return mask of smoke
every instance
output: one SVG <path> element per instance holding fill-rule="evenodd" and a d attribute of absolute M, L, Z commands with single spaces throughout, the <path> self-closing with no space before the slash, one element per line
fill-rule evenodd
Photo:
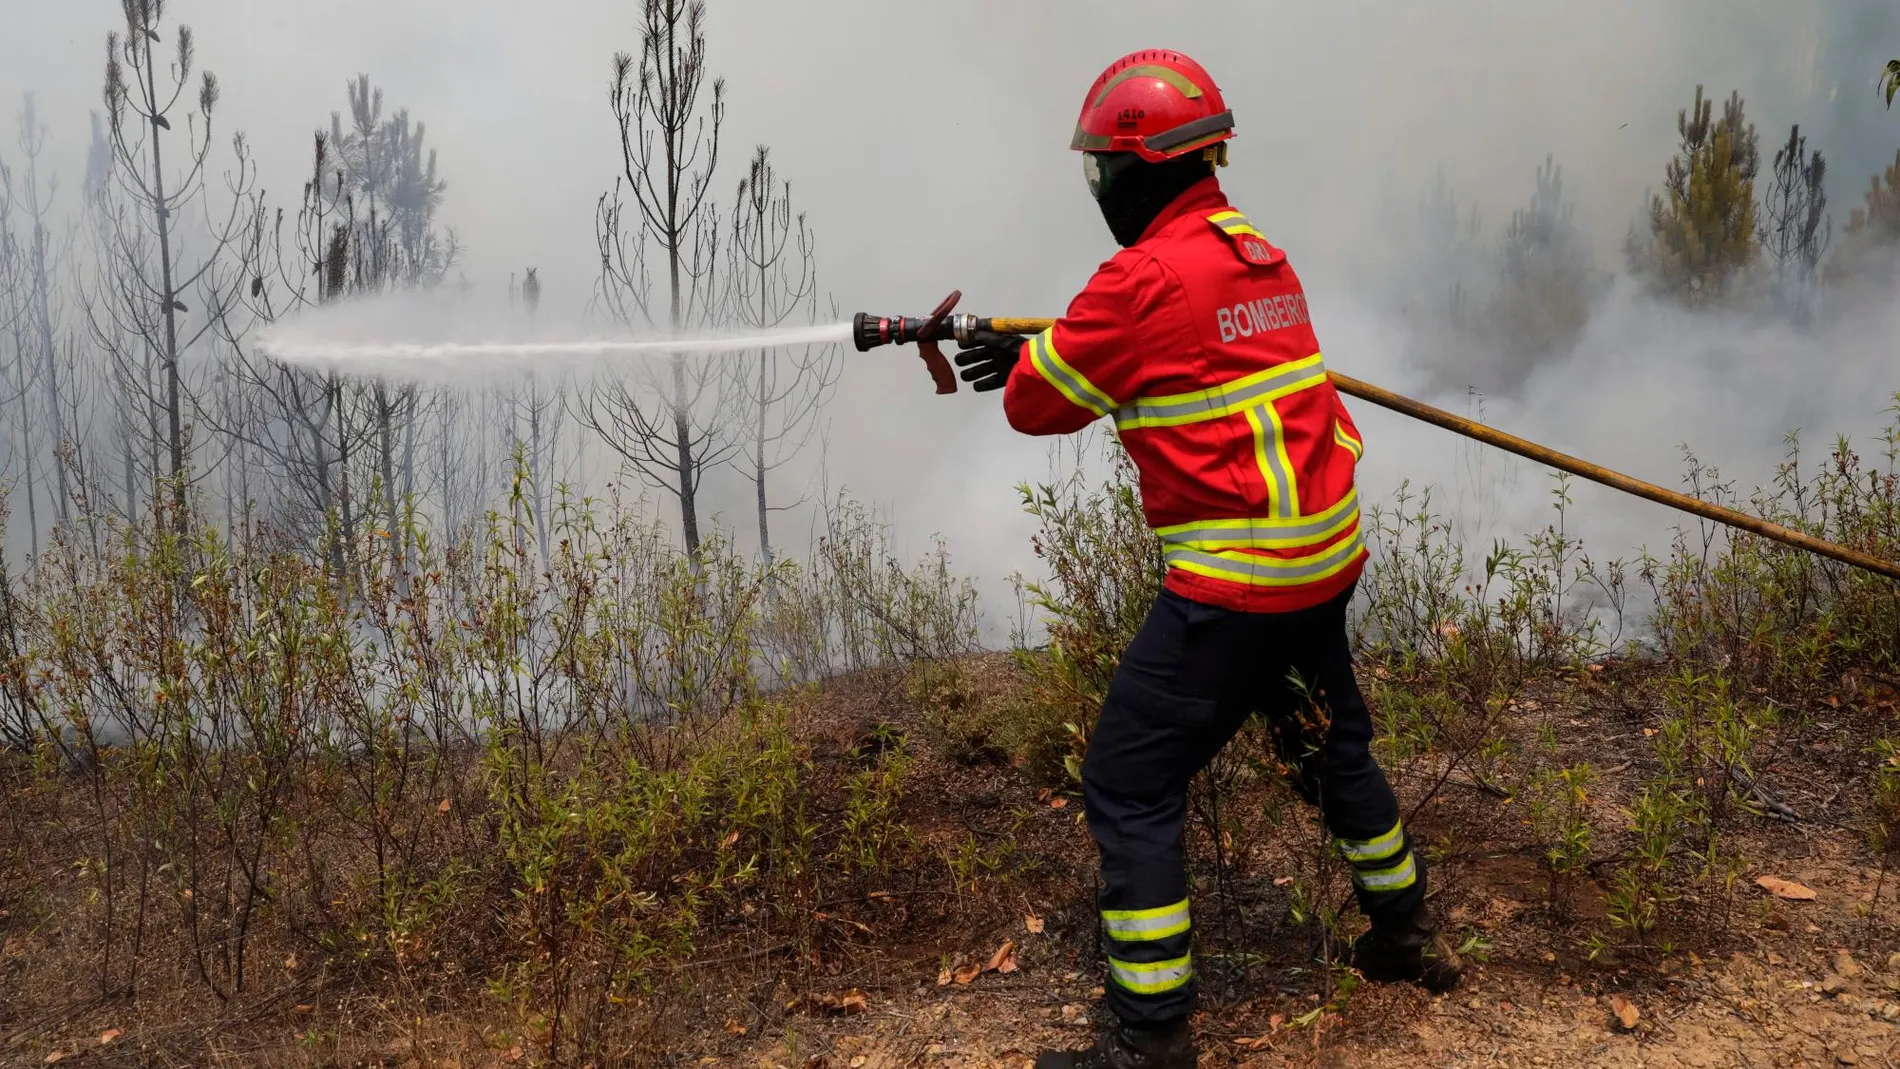
<path fill-rule="evenodd" d="M 1596 270 L 1622 275 L 1622 243 L 1676 145 L 1675 115 L 1701 83 L 1717 98 L 1739 88 L 1768 145 L 1797 120 L 1830 160 L 1836 225 L 1900 140 L 1900 116 L 1884 113 L 1871 88 L 1881 41 L 1900 54 L 1900 13 L 1884 0 L 1795 5 L 1759 0 L 1384 3 L 1137 0 L 896 4 L 871 0 L 709 0 L 709 66 L 730 84 L 722 194 L 737 184 L 746 147 L 765 142 L 817 234 L 822 286 L 844 311 L 921 314 L 953 287 L 978 314 L 1057 315 L 1113 247 L 1066 145 L 1082 91 L 1106 62 L 1137 47 L 1174 46 L 1201 58 L 1219 80 L 1241 123 L 1225 188 L 1300 270 L 1330 366 L 1462 412 L 1475 411 L 1440 330 L 1407 310 L 1394 280 L 1422 287 L 1487 268 L 1511 213 L 1529 202 L 1546 157 L 1561 165 L 1583 246 Z M 223 0 L 175 0 L 175 13 L 199 32 L 198 53 L 226 87 L 220 129 L 244 128 L 272 189 L 294 192 L 306 176 L 309 134 L 342 104 L 345 79 L 364 70 L 427 127 L 448 187 L 443 213 L 469 249 L 460 271 L 490 301 L 524 265 L 538 265 L 549 310 L 579 317 L 598 269 L 593 204 L 616 181 L 614 131 L 604 98 L 611 52 L 639 45 L 626 0 L 570 0 L 554 9 L 494 0 L 345 0 L 304 10 Z M 1892 293 L 1832 307 L 1812 329 L 1681 312 L 1647 302 L 1620 277 L 1595 296 L 1575 343 L 1544 356 L 1483 412 L 1497 426 L 1668 485 L 1680 480 L 1684 443 L 1744 488 L 1770 479 L 1792 429 L 1818 450 L 1834 433 L 1872 434 L 1900 381 Z M 993 394 L 938 398 L 911 350 L 847 353 L 822 453 L 780 474 L 782 498 L 804 503 L 774 522 L 792 540 L 815 526 L 823 495 L 842 489 L 887 504 L 909 551 L 942 533 L 962 568 L 979 577 L 995 625 L 1011 606 L 1006 575 L 1036 567 L 1013 485 L 1068 470 L 1045 443 L 1012 434 Z M 1369 443 L 1362 476 L 1368 498 L 1388 499 L 1402 483 L 1439 486 L 1475 544 L 1548 522 L 1546 472 L 1361 404 L 1353 405 Z M 0 42 L 0 97 L 34 86 L 69 173 L 80 175 L 109 9 L 3 0 L 9 31 Z M 1594 487 L 1577 486 L 1573 521 L 1603 557 L 1663 547 L 1682 518 Z M 1397 223 L 1440 175 L 1457 202 L 1477 212 L 1476 257 L 1458 262 Z M 738 478 L 721 475 L 704 489 L 715 520 L 747 536 L 752 498 Z"/>

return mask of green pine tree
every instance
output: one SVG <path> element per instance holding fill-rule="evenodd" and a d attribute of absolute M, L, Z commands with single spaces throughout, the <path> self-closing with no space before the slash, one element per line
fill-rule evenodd
<path fill-rule="evenodd" d="M 1837 284 L 1858 278 L 1880 284 L 1892 282 L 1900 259 L 1900 152 L 1896 152 L 1894 163 L 1872 177 L 1863 205 L 1852 210 L 1843 241 L 1827 272 L 1828 282 Z"/>
<path fill-rule="evenodd" d="M 1707 307 L 1734 297 L 1759 255 L 1754 184 L 1760 161 L 1755 127 L 1746 121 L 1740 93 L 1732 94 L 1719 121 L 1713 117 L 1713 103 L 1698 85 L 1692 107 L 1679 112 L 1680 153 L 1666 166 L 1665 192 L 1651 199 L 1648 240 L 1631 243 L 1632 272 L 1644 277 L 1655 290 L 1693 307 Z"/>
<path fill-rule="evenodd" d="M 1601 279 L 1591 264 L 1586 239 L 1575 217 L 1575 205 L 1565 194 L 1562 170 L 1549 156 L 1535 176 L 1537 184 L 1527 207 L 1514 212 L 1503 237 L 1498 265 L 1499 274 L 1487 321 L 1503 361 L 1504 385 L 1516 385 L 1541 361 L 1571 350 L 1583 334 L 1593 302 L 1601 290 Z"/>
<path fill-rule="evenodd" d="M 1884 94 L 1887 106 L 1891 108 L 1896 95 L 1900 93 L 1900 59 L 1888 61 L 1881 79 L 1881 89 Z"/>

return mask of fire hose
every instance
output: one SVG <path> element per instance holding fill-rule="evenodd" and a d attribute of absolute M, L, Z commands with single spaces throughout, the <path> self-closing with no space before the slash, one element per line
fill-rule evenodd
<path fill-rule="evenodd" d="M 1889 560 L 1676 491 L 1669 490 L 1496 429 L 1349 376 L 1329 370 L 1330 381 L 1340 392 L 1605 486 L 1899 581 L 1900 562 Z M 853 341 L 859 352 L 890 344 L 916 344 L 940 394 L 956 393 L 958 380 L 937 344 L 950 338 L 964 343 L 978 332 L 1031 335 L 1048 330 L 1056 320 L 1036 318 L 990 318 L 951 314 L 962 294 L 953 293 L 926 317 L 881 317 L 860 313 L 854 319 Z"/>

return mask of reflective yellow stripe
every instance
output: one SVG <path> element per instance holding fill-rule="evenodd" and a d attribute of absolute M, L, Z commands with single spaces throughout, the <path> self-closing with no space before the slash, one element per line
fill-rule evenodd
<path fill-rule="evenodd" d="M 1160 940 L 1190 930 L 1189 900 L 1184 899 L 1176 904 L 1152 909 L 1129 911 L 1103 911 L 1102 915 L 1109 935 L 1114 940 L 1127 942 Z"/>
<path fill-rule="evenodd" d="M 1360 863 L 1382 861 L 1396 855 L 1404 845 L 1402 820 L 1388 832 L 1375 838 L 1363 841 L 1340 839 L 1336 841 L 1343 855 L 1353 862 Z"/>
<path fill-rule="evenodd" d="M 1210 553 L 1184 547 L 1170 547 L 1165 550 L 1164 557 L 1169 565 L 1194 574 L 1253 586 L 1272 587 L 1290 587 L 1321 581 L 1336 575 L 1352 564 L 1364 549 L 1363 531 L 1356 524 L 1350 537 L 1319 553 L 1299 558 L 1280 558 L 1234 551 Z"/>
<path fill-rule="evenodd" d="M 1351 526 L 1360 522 L 1362 518 L 1358 510 L 1354 509 L 1340 515 L 1333 516 L 1321 524 L 1305 525 L 1306 521 L 1299 521 L 1302 525 L 1284 534 L 1276 534 L 1272 528 L 1260 525 L 1282 521 L 1237 521 L 1250 526 L 1239 526 L 1224 530 L 1209 528 L 1194 528 L 1202 537 L 1186 537 L 1164 538 L 1164 543 L 1207 553 L 1216 553 L 1223 550 L 1248 549 L 1292 550 L 1327 543 Z"/>
<path fill-rule="evenodd" d="M 1416 882 L 1416 867 L 1412 855 L 1408 852 L 1401 863 L 1388 869 L 1366 872 L 1353 869 L 1353 880 L 1363 890 L 1378 892 L 1389 892 L 1401 890 L 1411 886 Z"/>
<path fill-rule="evenodd" d="M 1155 529 L 1163 543 L 1209 552 L 1225 549 L 1295 549 L 1328 542 L 1360 519 L 1356 486 L 1340 502 L 1311 517 L 1214 520 Z"/>
<path fill-rule="evenodd" d="M 1252 226 L 1247 218 L 1238 211 L 1224 211 L 1208 216 L 1209 220 L 1230 235 L 1247 235 L 1266 240 L 1265 235 Z"/>
<path fill-rule="evenodd" d="M 1336 419 L 1334 423 L 1334 435 L 1336 442 L 1352 453 L 1356 460 L 1363 459 L 1363 443 L 1345 431 L 1343 424 Z"/>
<path fill-rule="evenodd" d="M 1036 371 L 1071 402 L 1098 415 L 1104 415 L 1116 408 L 1115 403 L 1066 362 L 1062 359 L 1053 342 L 1053 328 L 1030 340 L 1030 360 Z"/>
<path fill-rule="evenodd" d="M 1157 963 L 1133 963 L 1121 961 L 1112 957 L 1108 959 L 1109 969 L 1112 979 L 1125 989 L 1138 994 L 1157 994 L 1185 987 L 1192 977 L 1191 957 L 1185 955 L 1179 958 Z"/>
<path fill-rule="evenodd" d="M 1272 476 L 1284 480 L 1286 493 L 1275 501 L 1273 510 L 1276 515 L 1286 519 L 1298 518 L 1301 514 L 1298 484 L 1293 472 L 1293 465 L 1286 447 L 1286 437 L 1284 423 L 1276 408 L 1270 402 L 1257 410 L 1272 424 L 1272 450 L 1269 455 L 1272 462 Z"/>
<path fill-rule="evenodd" d="M 1216 387 L 1181 394 L 1139 399 L 1116 411 L 1117 426 L 1122 430 L 1178 426 L 1224 418 L 1328 382 L 1321 353 L 1307 358 L 1271 368 Z"/>
<path fill-rule="evenodd" d="M 1199 99 L 1203 94 L 1203 90 L 1183 73 L 1170 67 L 1157 64 L 1142 64 L 1125 69 L 1106 82 L 1092 102 L 1092 107 L 1100 107 L 1113 89 L 1130 80 L 1145 77 L 1152 77 L 1164 81 L 1189 99 Z"/>
<path fill-rule="evenodd" d="M 1288 519 L 1297 517 L 1297 509 L 1288 509 L 1288 501 L 1293 495 L 1293 480 L 1288 466 L 1279 462 L 1284 453 L 1280 440 L 1283 434 L 1283 426 L 1271 404 L 1246 410 L 1245 415 L 1253 431 L 1256 463 L 1267 485 L 1270 507 L 1277 518 Z"/>

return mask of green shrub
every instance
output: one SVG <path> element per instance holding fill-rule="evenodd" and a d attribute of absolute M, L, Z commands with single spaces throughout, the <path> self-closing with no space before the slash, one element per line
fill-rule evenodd
<path fill-rule="evenodd" d="M 1143 515 L 1134 466 L 1116 440 L 1111 440 L 1112 474 L 1106 483 L 1090 488 L 1079 472 L 1064 483 L 1019 487 L 1025 510 L 1040 523 L 1032 545 L 1048 571 L 1048 579 L 1033 582 L 1017 576 L 1018 593 L 1042 613 L 1048 639 L 1040 648 L 1019 650 L 1019 661 L 1029 681 L 1028 698 L 1010 711 L 1014 752 L 1030 769 L 1047 776 L 1063 771 L 1078 780 L 1081 756 L 1122 653 L 1138 632 L 1166 574 L 1160 548 Z"/>

